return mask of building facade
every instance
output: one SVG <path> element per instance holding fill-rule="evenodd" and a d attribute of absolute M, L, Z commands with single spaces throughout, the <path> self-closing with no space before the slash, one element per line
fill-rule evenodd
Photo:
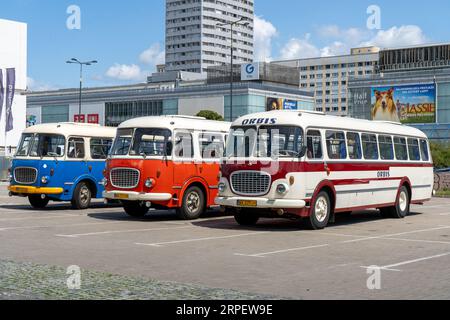
<path fill-rule="evenodd" d="M 253 42 L 254 4 L 253 0 L 166 0 L 166 71 L 184 71 L 200 73 L 204 73 L 209 66 L 220 65 L 231 62 L 231 31 L 229 26 L 217 26 L 221 24 L 230 23 L 243 19 L 249 25 L 238 25 L 234 27 L 233 38 L 234 57 L 236 65 L 253 61 Z"/>
<path fill-rule="evenodd" d="M 357 76 L 372 75 L 374 72 L 379 60 L 379 48 L 373 47 L 364 47 L 362 48 L 354 48 L 349 55 L 313 58 L 282 61 L 274 61 L 273 63 L 291 67 L 299 69 L 300 75 L 300 89 L 314 92 L 316 100 L 316 111 L 323 112 L 334 115 L 345 116 L 348 114 L 348 97 L 347 86 L 349 77 Z"/>
<path fill-rule="evenodd" d="M 166 115 L 187 115 L 192 116 L 203 110 L 212 110 L 222 115 L 226 120 L 230 120 L 230 87 L 228 83 L 220 83 L 208 84 L 207 79 L 192 79 L 189 74 L 182 75 L 177 72 L 171 73 L 155 74 L 149 78 L 150 83 L 127 86 L 94 88 L 84 89 L 83 94 L 82 116 L 85 122 L 96 123 L 108 126 L 116 126 L 125 121 L 136 117 Z M 275 101 L 281 105 L 288 105 L 292 109 L 314 111 L 314 98 L 312 93 L 300 90 L 297 85 L 293 86 L 260 80 L 262 81 L 246 81 L 234 83 L 232 111 L 233 119 L 247 114 L 266 111 Z M 78 88 L 44 92 L 28 92 L 27 117 L 37 120 L 27 126 L 40 123 L 47 123 L 75 121 L 75 117 L 78 113 Z"/>
<path fill-rule="evenodd" d="M 420 46 L 382 50 L 380 54 L 379 72 L 373 75 L 349 78 L 349 115 L 356 118 L 367 119 L 373 119 L 375 112 L 383 111 L 383 100 L 388 108 L 391 102 L 398 118 L 394 114 L 393 119 L 418 128 L 425 132 L 430 139 L 438 141 L 450 141 L 450 44 L 440 44 L 434 45 Z"/>
<path fill-rule="evenodd" d="M 18 22 L 5 20 L 0 19 L 0 67 L 2 78 L 0 81 L 3 85 L 3 100 L 0 106 L 0 154 L 9 153 L 10 146 L 16 146 L 23 130 L 25 130 L 26 96 L 22 94 L 26 91 L 27 85 L 27 24 Z M 8 96 L 8 86 L 15 85 L 15 92 L 11 109 L 13 118 L 13 130 L 9 132 L 5 135 L 6 103 Z M 10 81 L 8 82 L 7 72 L 9 75 Z M 12 80 L 15 76 L 14 84 Z"/>

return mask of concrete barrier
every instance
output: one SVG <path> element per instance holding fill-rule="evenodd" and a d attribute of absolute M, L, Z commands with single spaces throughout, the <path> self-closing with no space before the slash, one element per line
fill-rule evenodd
<path fill-rule="evenodd" d="M 450 172 L 445 172 L 447 173 L 436 173 L 435 175 L 434 190 L 439 191 L 443 191 L 444 189 L 449 190 L 450 190 Z"/>

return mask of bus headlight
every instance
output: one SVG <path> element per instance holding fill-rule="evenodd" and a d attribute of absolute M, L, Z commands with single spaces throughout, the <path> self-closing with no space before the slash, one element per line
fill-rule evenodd
<path fill-rule="evenodd" d="M 281 195 L 285 195 L 289 190 L 289 187 L 285 184 L 279 184 L 276 189 L 276 192 Z"/>
<path fill-rule="evenodd" d="M 41 179 L 42 184 L 47 184 L 49 181 L 49 177 L 45 176 L 44 175 Z"/>
<path fill-rule="evenodd" d="M 103 178 L 100 182 L 100 186 L 101 185 L 105 187 L 108 185 L 108 179 L 107 178 Z"/>
<path fill-rule="evenodd" d="M 148 178 L 145 182 L 145 187 L 147 188 L 151 188 L 155 186 L 156 182 L 154 179 Z"/>
<path fill-rule="evenodd" d="M 218 188 L 219 192 L 221 193 L 225 192 L 227 188 L 226 184 L 222 182 L 223 183 L 219 183 Z"/>

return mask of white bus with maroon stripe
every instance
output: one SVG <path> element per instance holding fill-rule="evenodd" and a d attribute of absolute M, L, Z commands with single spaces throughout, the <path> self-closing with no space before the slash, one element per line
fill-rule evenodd
<path fill-rule="evenodd" d="M 233 211 L 237 222 L 243 225 L 256 224 L 260 217 L 304 218 L 312 229 L 321 229 L 326 227 L 336 214 L 374 208 L 380 209 L 383 216 L 403 218 L 409 214 L 410 204 L 421 204 L 431 199 L 433 187 L 433 167 L 428 140 L 425 134 L 414 128 L 394 123 L 368 121 L 330 116 L 318 113 L 304 112 L 273 111 L 242 117 L 234 122 L 228 140 L 216 204 L 227 210 Z"/>

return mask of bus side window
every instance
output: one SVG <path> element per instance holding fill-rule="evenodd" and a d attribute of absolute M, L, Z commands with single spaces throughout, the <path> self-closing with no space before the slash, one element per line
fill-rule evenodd
<path fill-rule="evenodd" d="M 363 147 L 364 157 L 367 160 L 378 160 L 379 158 L 378 145 L 377 140 L 377 136 L 375 135 L 363 134 L 362 137 L 362 143 Z"/>
<path fill-rule="evenodd" d="M 109 153 L 112 144 L 112 140 L 110 139 L 93 138 L 90 140 L 90 144 L 91 158 L 95 160 L 102 159 L 106 159 Z"/>
<path fill-rule="evenodd" d="M 78 159 L 84 159 L 85 157 L 85 148 L 84 139 L 82 138 L 70 138 L 68 144 L 68 150 L 69 148 L 68 156 L 69 158 Z"/>
<path fill-rule="evenodd" d="M 347 134 L 347 138 L 348 150 L 350 159 L 354 160 L 358 160 L 362 159 L 362 155 L 361 140 L 359 134 L 354 132 L 348 132 Z"/>
<path fill-rule="evenodd" d="M 322 140 L 320 131 L 314 130 L 309 130 L 307 134 L 307 155 L 308 159 L 323 159 Z"/>
<path fill-rule="evenodd" d="M 347 150 L 345 136 L 344 132 L 327 131 L 326 134 L 326 138 L 328 154 L 329 158 L 334 160 L 337 159 L 347 159 Z"/>
<path fill-rule="evenodd" d="M 392 138 L 389 136 L 379 136 L 378 139 L 379 139 L 380 151 L 381 159 L 384 160 L 394 160 L 394 154 Z"/>
<path fill-rule="evenodd" d="M 202 158 L 207 159 L 220 159 L 224 152 L 224 145 L 223 136 L 217 132 L 217 134 L 213 133 L 204 133 L 199 135 L 199 145 Z"/>
<path fill-rule="evenodd" d="M 394 137 L 394 145 L 395 149 L 396 159 L 402 161 L 407 161 L 408 159 L 408 151 L 407 149 L 406 138 Z"/>
<path fill-rule="evenodd" d="M 191 133 L 187 132 L 177 132 L 175 138 L 175 156 L 179 158 L 188 159 L 192 158 L 194 157 L 194 153 L 193 140 Z"/>
<path fill-rule="evenodd" d="M 419 161 L 421 160 L 419 147 L 419 143 L 417 139 L 408 139 L 408 147 L 410 159 L 412 161 Z"/>
<path fill-rule="evenodd" d="M 426 140 L 420 140 L 421 151 L 422 159 L 423 161 L 428 162 L 430 160 L 429 153 L 428 144 Z"/>

